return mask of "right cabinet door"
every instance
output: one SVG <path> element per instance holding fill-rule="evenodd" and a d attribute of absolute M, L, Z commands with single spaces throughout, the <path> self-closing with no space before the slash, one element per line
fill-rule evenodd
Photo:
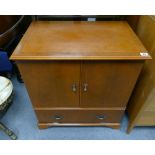
<path fill-rule="evenodd" d="M 141 61 L 83 61 L 81 65 L 81 88 L 80 107 L 125 107 L 131 94 L 139 74 L 142 67 L 143 62 Z"/>

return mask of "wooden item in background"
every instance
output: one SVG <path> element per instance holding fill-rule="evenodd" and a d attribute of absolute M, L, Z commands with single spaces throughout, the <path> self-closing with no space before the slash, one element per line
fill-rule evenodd
<path fill-rule="evenodd" d="M 127 132 L 130 133 L 134 126 L 154 126 L 155 124 L 155 60 L 154 62 L 155 56 L 155 16 L 141 16 L 137 25 L 136 32 L 139 37 L 147 49 L 150 53 L 153 59 L 150 61 L 146 61 L 140 77 L 133 92 L 133 94 L 129 103 L 128 106 L 127 110 L 129 115 L 129 124 Z"/>
<path fill-rule="evenodd" d="M 129 24 L 134 31 L 136 31 L 138 22 L 140 17 L 140 15 L 129 15 L 125 17 L 127 18 L 126 19 Z"/>

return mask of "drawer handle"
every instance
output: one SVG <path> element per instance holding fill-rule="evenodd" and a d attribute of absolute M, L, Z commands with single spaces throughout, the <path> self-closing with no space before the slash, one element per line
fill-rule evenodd
<path fill-rule="evenodd" d="M 84 85 L 84 90 L 83 88 L 84 92 L 87 92 L 88 88 L 88 84 L 86 82 Z"/>
<path fill-rule="evenodd" d="M 97 115 L 96 118 L 100 120 L 102 120 L 106 118 L 106 116 L 102 115 Z"/>
<path fill-rule="evenodd" d="M 76 84 L 73 84 L 72 87 L 72 91 L 75 92 L 76 92 L 77 89 Z"/>
<path fill-rule="evenodd" d="M 54 118 L 56 120 L 60 120 L 64 118 L 63 116 L 56 115 L 51 117 Z"/>

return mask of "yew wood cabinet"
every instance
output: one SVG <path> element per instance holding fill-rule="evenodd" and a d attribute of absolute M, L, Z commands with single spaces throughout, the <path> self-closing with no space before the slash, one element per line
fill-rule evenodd
<path fill-rule="evenodd" d="M 142 44 L 126 22 L 122 21 L 98 22 L 62 22 L 41 21 L 37 22 L 33 22 L 16 48 L 11 57 L 11 59 L 17 62 L 26 86 L 36 114 L 38 119 L 38 124 L 40 128 L 46 128 L 52 126 L 71 126 L 75 125 L 80 126 L 109 126 L 115 128 L 119 128 L 121 119 L 124 113 L 129 98 L 131 94 L 141 70 L 145 59 L 151 59 L 151 58 Z"/>

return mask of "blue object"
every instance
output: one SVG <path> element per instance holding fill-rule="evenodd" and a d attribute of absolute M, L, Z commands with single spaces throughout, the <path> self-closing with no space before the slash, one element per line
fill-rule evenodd
<path fill-rule="evenodd" d="M 0 51 L 0 72 L 12 72 L 12 65 L 8 58 L 7 53 L 3 51 Z"/>

